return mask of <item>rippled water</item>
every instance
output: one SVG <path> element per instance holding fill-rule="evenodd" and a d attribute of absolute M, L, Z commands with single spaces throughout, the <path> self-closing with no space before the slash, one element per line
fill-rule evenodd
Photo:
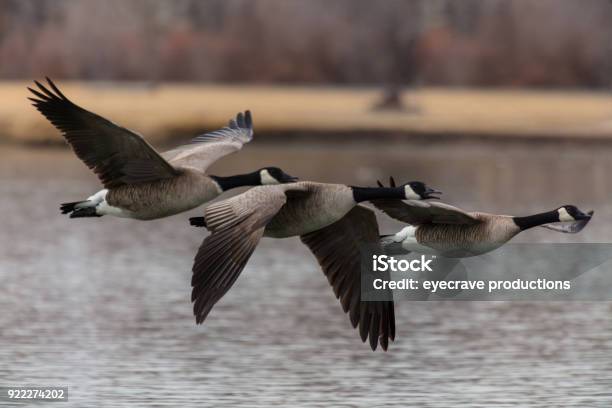
<path fill-rule="evenodd" d="M 396 307 L 398 335 L 388 352 L 373 352 L 358 339 L 309 252 L 295 239 L 263 240 L 237 284 L 216 307 L 204 326 L 194 326 L 189 298 L 191 260 L 204 235 L 185 221 L 197 211 L 163 220 L 144 222 L 109 218 L 70 220 L 58 214 L 58 203 L 80 199 L 98 189 L 97 181 L 67 150 L 0 149 L 0 211 L 3 215 L 0 239 L 0 385 L 59 385 L 69 387 L 70 402 L 61 406 L 229 406 L 397 406 L 443 407 L 454 406 L 612 406 L 612 304 L 604 302 L 401 302 Z M 571 202 L 596 211 L 596 218 L 582 234 L 570 237 L 545 231 L 526 233 L 522 240 L 561 242 L 611 242 L 612 147 L 607 146 L 495 144 L 484 145 L 448 144 L 399 144 L 382 148 L 360 144 L 315 146 L 292 144 L 282 148 L 264 145 L 252 146 L 224 161 L 217 171 L 224 174 L 275 164 L 302 178 L 367 184 L 393 173 L 398 179 L 422 179 L 445 191 L 447 201 L 466 208 L 522 214 Z M 399 225 L 381 218 L 382 230 L 391 231 Z"/>

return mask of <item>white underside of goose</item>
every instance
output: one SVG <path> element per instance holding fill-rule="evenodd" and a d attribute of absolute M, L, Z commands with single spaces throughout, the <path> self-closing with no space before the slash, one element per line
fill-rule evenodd
<path fill-rule="evenodd" d="M 393 236 L 392 238 L 394 242 L 401 243 L 402 248 L 408 251 L 421 253 L 424 254 L 439 254 L 439 251 L 419 243 L 416 238 L 416 234 L 417 226 L 409 226 L 405 227 Z"/>
<path fill-rule="evenodd" d="M 78 208 L 95 207 L 97 215 L 110 215 L 118 217 L 129 218 L 134 218 L 131 212 L 120 208 L 109 205 L 106 200 L 106 196 L 108 192 L 107 188 L 99 191 L 93 195 L 87 198 L 87 201 L 83 203 L 78 205 Z"/>

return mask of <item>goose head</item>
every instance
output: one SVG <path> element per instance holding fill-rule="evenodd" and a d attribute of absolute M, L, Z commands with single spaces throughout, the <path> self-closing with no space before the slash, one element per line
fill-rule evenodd
<path fill-rule="evenodd" d="M 403 188 L 404 192 L 404 198 L 408 200 L 438 199 L 439 199 L 438 195 L 442 194 L 442 192 L 429 187 L 425 183 L 418 181 L 412 181 L 399 186 L 399 188 Z M 389 177 L 389 186 L 392 188 L 397 188 L 396 182 L 393 177 Z M 379 181 L 377 181 L 378 186 L 385 188 L 384 184 Z"/>
<path fill-rule="evenodd" d="M 277 167 L 266 167 L 259 170 L 260 185 L 269 185 L 286 183 L 297 182 L 298 178 L 289 175 L 279 168 Z"/>
<path fill-rule="evenodd" d="M 565 205 L 556 209 L 558 216 L 558 222 L 571 222 L 583 220 L 587 220 L 591 218 L 591 214 L 584 213 L 574 205 Z"/>
<path fill-rule="evenodd" d="M 432 188 L 431 188 L 424 183 L 419 181 L 414 181 L 403 184 L 404 190 L 405 198 L 409 200 L 438 199 L 441 192 Z"/>

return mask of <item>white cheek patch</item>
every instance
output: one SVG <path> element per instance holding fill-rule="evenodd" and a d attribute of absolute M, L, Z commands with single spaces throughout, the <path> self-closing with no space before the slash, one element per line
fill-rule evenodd
<path fill-rule="evenodd" d="M 409 185 L 405 185 L 405 195 L 406 199 L 409 199 L 418 200 L 422 198 L 417 194 L 415 192 Z"/>
<path fill-rule="evenodd" d="M 268 185 L 279 184 L 279 183 L 275 178 L 271 176 L 267 169 L 264 169 L 260 171 L 260 177 L 262 186 L 263 185 Z"/>
<path fill-rule="evenodd" d="M 558 209 L 558 216 L 560 221 L 562 222 L 566 222 L 575 221 L 575 220 L 568 212 L 564 207 L 562 207 Z"/>

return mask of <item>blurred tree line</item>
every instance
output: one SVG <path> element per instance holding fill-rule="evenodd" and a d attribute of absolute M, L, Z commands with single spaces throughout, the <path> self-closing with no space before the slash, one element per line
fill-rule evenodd
<path fill-rule="evenodd" d="M 54 77 L 103 79 L 247 82 L 370 84 L 374 83 L 491 86 L 571 86 L 594 87 L 609 86 L 612 82 L 612 4 L 607 0 L 384 0 L 151 0 L 0 0 L 0 78 L 29 78 L 49 75 Z"/>

